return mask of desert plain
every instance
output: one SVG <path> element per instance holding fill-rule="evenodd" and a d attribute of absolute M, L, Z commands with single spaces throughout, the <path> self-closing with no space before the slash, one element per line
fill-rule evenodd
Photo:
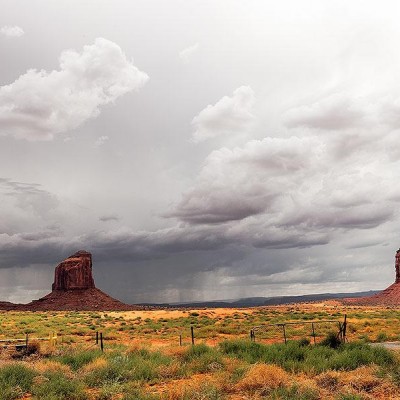
<path fill-rule="evenodd" d="M 336 301 L 250 308 L 200 309 L 163 309 L 128 311 L 56 311 L 37 312 L 7 311 L 0 314 L 1 363 L 0 368 L 0 400 L 23 399 L 53 400 L 58 399 L 154 399 L 305 399 L 400 399 L 400 358 L 397 350 L 383 347 L 388 342 L 397 342 L 400 338 L 400 309 L 386 307 L 346 306 Z M 347 315 L 347 331 L 344 343 L 336 339 L 342 321 Z M 255 331 L 255 339 L 250 339 L 250 330 Z M 285 324 L 286 344 L 281 324 Z M 100 346 L 100 333 L 103 340 L 103 352 Z M 20 342 L 5 341 L 20 338 Z M 192 329 L 194 336 L 194 346 L 192 342 Z M 27 349 L 23 346 L 28 339 Z"/>

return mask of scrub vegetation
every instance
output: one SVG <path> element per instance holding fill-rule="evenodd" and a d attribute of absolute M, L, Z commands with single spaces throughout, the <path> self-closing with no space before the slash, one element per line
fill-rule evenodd
<path fill-rule="evenodd" d="M 321 304 L 247 309 L 165 310 L 125 312 L 77 312 L 37 313 L 7 312 L 0 314 L 0 339 L 29 336 L 30 351 L 16 350 L 14 343 L 1 351 L 0 374 L 0 400 L 29 399 L 47 400 L 64 399 L 114 400 L 147 399 L 183 400 L 188 399 L 330 399 L 335 400 L 400 398 L 400 359 L 397 352 L 367 342 L 380 342 L 390 338 L 397 339 L 396 332 L 400 327 L 398 310 L 356 307 L 344 309 L 337 305 Z M 345 311 L 348 319 L 349 342 L 338 344 L 331 339 L 335 324 L 316 324 L 317 336 L 316 344 L 308 326 L 301 326 L 301 321 L 341 320 Z M 257 331 L 255 342 L 250 341 L 249 330 L 256 326 L 285 322 L 300 322 L 288 328 L 286 345 L 282 339 L 281 331 L 274 328 Z M 44 338 L 53 332 L 57 333 L 57 345 L 50 345 L 49 341 L 35 341 L 35 337 Z M 94 341 L 96 330 L 104 334 L 104 353 Z M 190 330 L 193 325 L 196 345 L 191 345 Z M 178 344 L 182 334 L 182 345 Z"/>

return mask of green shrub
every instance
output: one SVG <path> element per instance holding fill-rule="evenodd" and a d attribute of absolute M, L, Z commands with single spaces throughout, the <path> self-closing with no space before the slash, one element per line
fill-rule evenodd
<path fill-rule="evenodd" d="M 329 347 L 335 349 L 337 349 L 341 344 L 341 340 L 340 340 L 335 332 L 329 332 L 327 336 L 322 340 L 320 344 L 323 346 Z"/>
<path fill-rule="evenodd" d="M 102 354 L 100 350 L 78 350 L 56 357 L 55 360 L 70 366 L 75 371 L 79 369 L 85 365 L 91 362 L 95 359 L 101 356 Z"/>
<path fill-rule="evenodd" d="M 184 360 L 187 361 L 197 358 L 205 354 L 214 352 L 213 351 L 213 349 L 205 344 L 200 344 L 189 347 L 188 349 L 185 353 L 184 356 Z"/>
<path fill-rule="evenodd" d="M 276 389 L 271 392 L 268 398 L 271 399 L 276 400 L 280 399 L 285 400 L 317 400 L 320 398 L 317 391 L 310 388 L 301 388 L 296 385 L 294 385 L 288 388 L 286 387 L 280 387 Z"/>
<path fill-rule="evenodd" d="M 26 393 L 30 391 L 32 386 L 34 376 L 36 375 L 34 371 L 27 367 L 21 364 L 9 364 L 0 368 L 0 400 L 11 400 L 20 398 Z"/>
<path fill-rule="evenodd" d="M 339 394 L 336 398 L 336 400 L 362 400 L 365 398 L 357 394 L 351 394 L 347 393 L 345 394 Z"/>
<path fill-rule="evenodd" d="M 380 332 L 379 334 L 378 332 L 377 338 L 377 342 L 383 342 L 388 340 L 388 335 L 384 332 Z"/>
<path fill-rule="evenodd" d="M 159 396 L 155 394 L 148 394 L 139 389 L 134 389 L 136 390 L 130 391 L 123 396 L 121 400 L 160 400 L 160 396 Z"/>
<path fill-rule="evenodd" d="M 301 338 L 298 342 L 299 346 L 309 346 L 310 344 L 310 340 L 307 338 Z"/>
<path fill-rule="evenodd" d="M 273 363 L 282 367 L 288 371 L 297 372 L 311 372 L 320 373 L 331 369 L 336 370 L 353 370 L 363 365 L 375 364 L 383 367 L 394 366 L 396 363 L 394 356 L 390 351 L 382 347 L 372 347 L 366 344 L 360 343 L 343 344 L 339 348 L 335 349 L 323 346 L 301 346 L 296 342 L 290 342 L 286 345 L 282 344 L 265 345 L 242 340 L 237 340 L 233 341 L 225 341 L 220 344 L 220 351 L 224 354 L 244 360 L 250 363 L 262 362 L 267 363 Z"/>
<path fill-rule="evenodd" d="M 190 346 L 183 356 L 183 361 L 187 363 L 187 367 L 194 372 L 203 373 L 220 369 L 224 368 L 224 363 L 222 359 L 222 355 L 217 349 L 210 347 L 205 344 L 198 344 L 200 345 Z"/>
<path fill-rule="evenodd" d="M 38 400 L 86 400 L 87 396 L 84 390 L 83 384 L 78 380 L 74 379 L 70 379 L 58 371 L 57 373 L 49 373 L 44 376 L 48 379 L 41 383 L 33 386 L 33 390 L 34 398 Z"/>
<path fill-rule="evenodd" d="M 112 400 L 116 395 L 120 394 L 123 390 L 123 388 L 119 382 L 107 382 L 101 387 L 100 392 L 97 397 L 97 400 Z"/>
<path fill-rule="evenodd" d="M 169 357 L 164 355 L 159 352 L 150 352 L 145 349 L 140 349 L 124 355 L 117 351 L 109 354 L 106 356 L 107 364 L 99 367 L 91 371 L 83 378 L 89 387 L 99 387 L 107 383 L 111 383 L 116 382 L 120 383 L 127 382 L 131 380 L 138 381 L 152 381 L 159 378 L 159 371 L 161 366 L 169 365 L 173 360 Z"/>

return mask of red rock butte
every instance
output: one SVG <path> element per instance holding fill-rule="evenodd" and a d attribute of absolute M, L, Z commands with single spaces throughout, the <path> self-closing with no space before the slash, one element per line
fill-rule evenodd
<path fill-rule="evenodd" d="M 349 303 L 357 305 L 365 305 L 372 306 L 376 305 L 389 306 L 400 306 L 400 248 L 395 255 L 395 272 L 396 274 L 394 283 L 382 291 L 372 296 L 368 297 L 345 299 L 344 303 Z"/>
<path fill-rule="evenodd" d="M 94 280 L 92 276 L 92 256 L 89 252 L 81 250 L 72 255 L 60 263 L 56 268 L 54 282 L 52 286 L 52 290 L 90 289 L 95 287 Z"/>
<path fill-rule="evenodd" d="M 75 253 L 57 265 L 55 269 L 54 282 L 52 285 L 52 292 L 45 296 L 28 304 L 14 304 L 6 302 L 0 302 L 0 309 L 13 310 L 38 311 L 97 310 L 112 311 L 141 309 L 141 307 L 125 304 L 96 288 L 92 274 L 92 254 L 86 251 L 82 250 Z"/>

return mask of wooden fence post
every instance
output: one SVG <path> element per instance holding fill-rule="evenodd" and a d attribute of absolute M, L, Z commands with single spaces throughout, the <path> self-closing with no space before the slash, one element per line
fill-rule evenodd
<path fill-rule="evenodd" d="M 28 334 L 26 334 L 25 342 L 26 350 L 28 350 Z"/>
<path fill-rule="evenodd" d="M 100 332 L 100 347 L 102 352 L 104 351 L 103 340 L 103 334 L 104 333 Z"/>
<path fill-rule="evenodd" d="M 191 335 L 192 345 L 196 344 L 195 343 L 194 336 L 194 328 L 195 327 L 191 326 Z"/>
<path fill-rule="evenodd" d="M 343 330 L 343 342 L 347 341 L 346 340 L 346 336 L 347 320 L 347 314 L 344 315 Z"/>
<path fill-rule="evenodd" d="M 286 324 L 282 324 L 283 332 L 284 339 L 284 343 L 287 344 L 286 332 L 285 325 Z"/>
<path fill-rule="evenodd" d="M 312 321 L 312 333 L 314 344 L 315 346 L 316 342 L 315 336 L 316 336 L 314 327 L 314 323 Z"/>
<path fill-rule="evenodd" d="M 180 334 L 179 337 L 179 343 L 181 347 L 182 345 L 182 334 Z"/>
<path fill-rule="evenodd" d="M 96 340 L 95 338 L 96 342 L 96 345 L 98 345 L 99 339 L 99 333 L 100 332 L 96 331 Z"/>

